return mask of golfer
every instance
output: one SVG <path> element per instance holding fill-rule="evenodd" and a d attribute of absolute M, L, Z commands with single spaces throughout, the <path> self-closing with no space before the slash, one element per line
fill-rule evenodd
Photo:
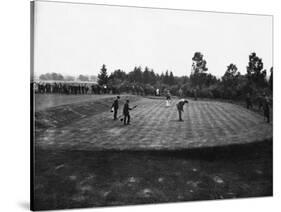
<path fill-rule="evenodd" d="M 184 99 L 182 99 L 176 104 L 179 116 L 179 121 L 183 121 L 182 118 L 182 112 L 184 112 L 183 107 L 185 103 L 188 103 L 188 101 Z"/>

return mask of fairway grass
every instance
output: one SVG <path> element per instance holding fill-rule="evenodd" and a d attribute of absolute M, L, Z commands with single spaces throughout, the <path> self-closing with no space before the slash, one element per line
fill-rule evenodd
<path fill-rule="evenodd" d="M 34 107 L 35 111 L 40 111 L 45 110 L 49 108 L 65 105 L 79 103 L 93 101 L 105 99 L 112 98 L 116 97 L 118 95 L 71 95 L 51 94 L 35 94 L 34 100 Z M 123 97 L 129 96 L 127 95 L 119 95 Z"/>
<path fill-rule="evenodd" d="M 139 99 L 131 97 L 132 101 L 131 106 L 138 105 L 137 108 L 131 111 L 131 125 L 125 126 L 119 121 L 113 121 L 113 115 L 110 111 L 110 107 L 114 98 L 100 98 L 88 103 L 73 104 L 65 106 L 61 106 L 37 113 L 38 126 L 36 129 L 36 137 L 35 144 L 43 148 L 87 150 L 171 150 L 219 146 L 248 143 L 259 141 L 268 140 L 272 138 L 272 125 L 265 122 L 262 116 L 240 106 L 228 103 L 201 101 L 191 101 L 185 106 L 183 116 L 184 122 L 178 122 L 178 116 L 176 106 L 177 99 L 172 100 L 171 107 L 165 107 L 165 100 L 143 98 Z M 119 111 L 122 115 L 122 102 Z M 47 123 L 45 128 L 39 127 Z M 45 120 L 44 124 L 41 120 Z"/>

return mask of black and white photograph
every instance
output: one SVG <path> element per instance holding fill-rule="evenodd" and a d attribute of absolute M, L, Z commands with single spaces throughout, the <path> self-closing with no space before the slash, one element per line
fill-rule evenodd
<path fill-rule="evenodd" d="M 261 197 L 273 197 L 273 71 L 273 14 L 255 14 L 132 6 L 37 0 L 30 2 L 31 22 L 31 71 L 30 76 L 31 116 L 31 210 L 50 210 L 169 203 Z"/>

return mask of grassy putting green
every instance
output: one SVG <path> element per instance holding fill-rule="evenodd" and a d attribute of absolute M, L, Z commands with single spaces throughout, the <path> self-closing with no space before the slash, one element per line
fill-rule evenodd
<path fill-rule="evenodd" d="M 138 105 L 136 109 L 131 112 L 131 125 L 125 126 L 119 121 L 113 121 L 110 111 L 110 107 L 113 97 L 107 98 L 101 97 L 89 103 L 82 102 L 80 105 L 74 104 L 69 106 L 64 105 L 39 113 L 38 118 L 47 122 L 53 122 L 53 124 L 36 134 L 36 144 L 42 148 L 86 150 L 169 150 L 219 146 L 248 143 L 257 141 L 261 141 L 272 138 L 272 125 L 265 122 L 262 116 L 258 114 L 236 105 L 228 103 L 201 101 L 192 101 L 184 107 L 185 110 L 183 116 L 184 122 L 177 122 L 178 117 L 176 106 L 177 99 L 173 99 L 170 107 L 166 107 L 164 100 L 144 98 L 138 98 L 134 99 L 130 96 L 132 100 L 131 106 Z M 121 113 L 123 104 L 121 103 L 119 113 Z M 65 121 L 61 124 L 60 116 Z M 48 117 L 51 113 L 53 117 Z M 128 97 L 123 97 L 123 100 Z"/>

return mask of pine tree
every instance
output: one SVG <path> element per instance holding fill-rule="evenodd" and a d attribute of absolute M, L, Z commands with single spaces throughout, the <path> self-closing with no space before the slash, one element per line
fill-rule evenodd
<path fill-rule="evenodd" d="M 143 73 L 143 83 L 147 84 L 150 83 L 151 83 L 150 72 L 148 68 L 149 67 L 145 67 L 145 69 Z"/>
<path fill-rule="evenodd" d="M 105 64 L 103 64 L 99 75 L 98 76 L 98 84 L 101 85 L 106 85 L 108 83 L 108 79 L 107 70 Z"/>
<path fill-rule="evenodd" d="M 173 85 L 175 82 L 175 81 L 172 71 L 170 71 L 169 80 L 169 85 Z"/>
<path fill-rule="evenodd" d="M 163 80 L 164 85 L 165 84 L 169 84 L 169 74 L 168 69 L 165 73 Z"/>

